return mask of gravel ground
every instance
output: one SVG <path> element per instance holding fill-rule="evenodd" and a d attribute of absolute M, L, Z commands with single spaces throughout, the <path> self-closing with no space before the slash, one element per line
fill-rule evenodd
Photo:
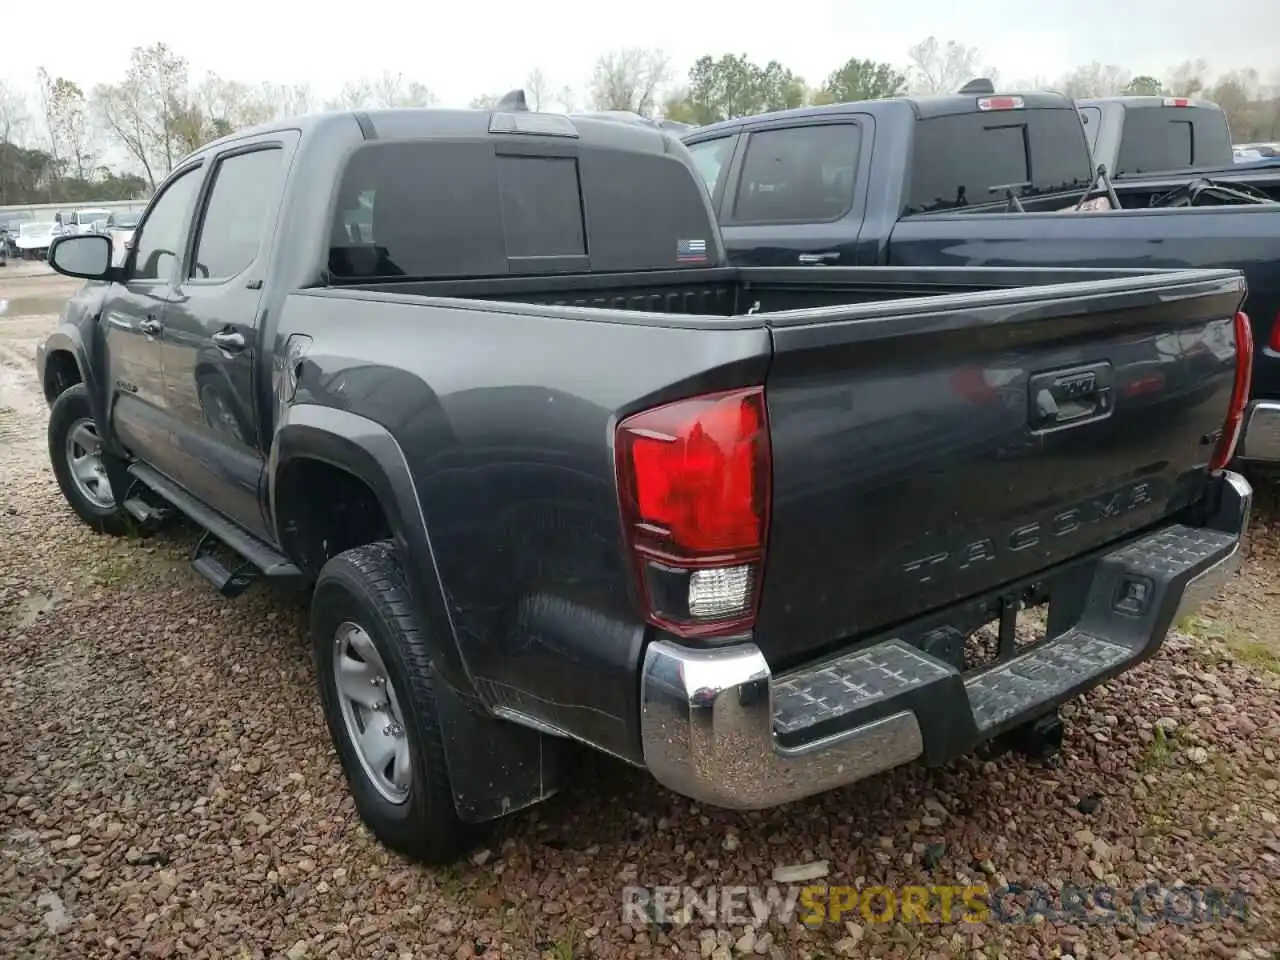
<path fill-rule="evenodd" d="M 194 536 L 182 527 L 138 542 L 93 536 L 65 508 L 46 464 L 44 412 L 29 361 L 67 285 L 37 266 L 0 275 L 0 478 L 0 687 L 8 722 L 0 726 L 0 957 L 556 957 L 893 957 L 1074 958 L 1274 957 L 1280 944 L 1280 700 L 1280 625 L 1276 612 L 1280 508 L 1273 488 L 1262 491 L 1248 568 L 1223 598 L 1173 636 L 1160 657 L 1069 707 L 1062 763 L 1048 769 L 1013 758 L 962 761 L 942 770 L 908 769 L 772 812 L 740 814 L 699 807 L 613 761 L 588 759 L 574 790 L 502 826 L 472 860 L 446 870 L 409 866 L 378 846 L 357 820 L 324 730 L 305 642 L 301 599 L 257 588 L 233 603 L 219 598 L 187 568 L 184 555 Z M 1123 905 L 1146 882 L 1244 889 L 1250 916 L 1211 923 L 1054 921 L 1035 923 L 875 924 L 864 919 L 807 930 L 796 923 L 710 929 L 700 921 L 670 928 L 621 922 L 625 884 L 765 885 L 775 866 L 827 860 L 826 883 L 859 885 L 1021 883 L 1050 890 L 1111 884 Z"/>

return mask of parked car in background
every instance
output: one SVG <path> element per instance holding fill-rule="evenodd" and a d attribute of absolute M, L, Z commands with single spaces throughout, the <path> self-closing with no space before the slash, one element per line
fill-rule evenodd
<path fill-rule="evenodd" d="M 1104 164 L 1121 189 L 1125 207 L 1145 205 L 1153 198 L 1185 186 L 1193 176 L 1220 199 L 1233 189 L 1252 190 L 1273 199 L 1280 198 L 1280 161 L 1274 144 L 1254 143 L 1232 145 L 1227 116 L 1220 106 L 1208 101 L 1174 97 L 1112 97 L 1076 101 L 1095 164 Z"/>
<path fill-rule="evenodd" d="M 61 224 L 65 233 L 72 235 L 98 232 L 95 224 L 104 223 L 111 217 L 111 212 L 103 208 L 80 208 L 67 213 L 62 214 Z"/>
<path fill-rule="evenodd" d="M 0 215 L 0 247 L 4 247 L 10 257 L 18 256 L 16 241 L 22 224 L 33 219 L 29 213 L 11 213 Z"/>
<path fill-rule="evenodd" d="M 1226 114 L 1216 103 L 1189 98 L 1152 96 L 1120 96 L 1076 100 L 1077 107 L 1095 163 L 1105 164 L 1109 173 L 1116 178 L 1194 169 L 1209 170 L 1232 166 L 1235 159 Z"/>
<path fill-rule="evenodd" d="M 1204 178 L 1186 172 L 1118 178 L 1110 192 L 1093 184 L 1092 160 L 1075 101 L 1053 92 L 901 98 L 804 108 L 706 125 L 683 136 L 712 195 L 731 262 L 743 266 L 927 266 L 1234 267 L 1245 272 L 1254 339 L 1253 395 L 1240 458 L 1280 466 L 1280 204 L 1263 197 L 1240 205 L 1225 205 L 1215 189 L 1186 189 Z M 1153 111 L 1143 106 L 1129 110 L 1130 132 L 1146 127 L 1153 138 L 1172 115 L 1188 116 L 1231 150 L 1224 126 L 1214 134 L 1211 121 L 1221 121 L 1218 109 Z M 1280 168 L 1251 176 L 1280 188 Z M 1148 162 L 1137 149 L 1126 162 L 1144 170 Z"/>
<path fill-rule="evenodd" d="M 103 232 L 112 239 L 114 253 L 117 263 L 123 262 L 124 257 L 133 241 L 134 233 L 140 218 L 140 213 L 134 212 L 112 212 L 107 220 Z"/>
<path fill-rule="evenodd" d="M 24 259 L 42 259 L 46 256 L 54 236 L 61 233 L 56 223 L 45 221 L 31 221 L 22 223 L 15 244 L 18 252 L 18 256 Z"/>
<path fill-rule="evenodd" d="M 1260 142 L 1258 143 L 1250 143 L 1236 144 L 1234 148 L 1238 156 L 1241 152 L 1250 154 L 1249 159 L 1275 159 L 1280 158 L 1280 143 Z"/>

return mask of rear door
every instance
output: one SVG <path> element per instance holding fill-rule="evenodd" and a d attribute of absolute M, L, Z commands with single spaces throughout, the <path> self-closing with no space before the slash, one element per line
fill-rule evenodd
<path fill-rule="evenodd" d="M 834 116 L 764 121 L 747 125 L 739 138 L 728 168 L 723 172 L 717 211 L 728 256 L 734 264 L 762 266 L 829 265 L 855 266 L 857 242 L 862 226 L 874 128 L 872 118 L 864 113 Z"/>
<path fill-rule="evenodd" d="M 262 538 L 270 539 L 259 490 L 265 463 L 260 427 L 256 371 L 261 352 L 259 311 L 284 176 L 297 135 L 288 130 L 257 141 L 243 142 L 211 159 L 211 177 L 200 197 L 198 227 L 166 313 L 164 373 L 184 487 L 210 506 Z"/>

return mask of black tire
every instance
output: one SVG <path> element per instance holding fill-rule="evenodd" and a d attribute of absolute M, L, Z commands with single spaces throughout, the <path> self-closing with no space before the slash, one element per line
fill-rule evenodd
<path fill-rule="evenodd" d="M 76 514 L 87 524 L 100 532 L 120 536 L 130 532 L 131 524 L 121 506 L 123 467 L 109 452 L 102 455 L 114 501 L 110 507 L 91 500 L 74 480 L 68 454 L 68 435 L 79 422 L 94 420 L 86 387 L 82 384 L 76 384 L 59 395 L 52 405 L 48 426 L 48 446 L 52 468 L 61 491 Z"/>
<path fill-rule="evenodd" d="M 310 628 L 314 659 L 325 718 L 359 815 L 380 842 L 410 859 L 427 863 L 445 863 L 457 859 L 468 847 L 476 832 L 458 818 L 450 785 L 433 690 L 434 676 L 426 637 L 411 604 L 402 569 L 391 543 L 381 542 L 349 549 L 328 561 L 317 578 L 311 607 Z M 407 799 L 395 804 L 382 795 L 366 771 L 346 726 L 334 671 L 335 639 L 343 622 L 353 622 L 365 630 L 381 658 L 401 712 L 410 758 L 410 778 Z"/>

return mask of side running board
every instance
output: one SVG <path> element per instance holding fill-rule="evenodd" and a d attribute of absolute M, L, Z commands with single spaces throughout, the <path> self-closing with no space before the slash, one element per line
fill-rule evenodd
<path fill-rule="evenodd" d="M 302 579 L 301 571 L 276 549 L 244 531 L 226 518 L 201 502 L 159 472 L 144 464 L 134 463 L 128 468 L 131 475 L 190 519 L 205 531 L 192 551 L 191 559 L 192 567 L 226 597 L 235 596 L 247 589 L 259 575 L 274 579 Z M 228 568 L 214 553 L 216 543 L 222 543 L 243 561 Z"/>

